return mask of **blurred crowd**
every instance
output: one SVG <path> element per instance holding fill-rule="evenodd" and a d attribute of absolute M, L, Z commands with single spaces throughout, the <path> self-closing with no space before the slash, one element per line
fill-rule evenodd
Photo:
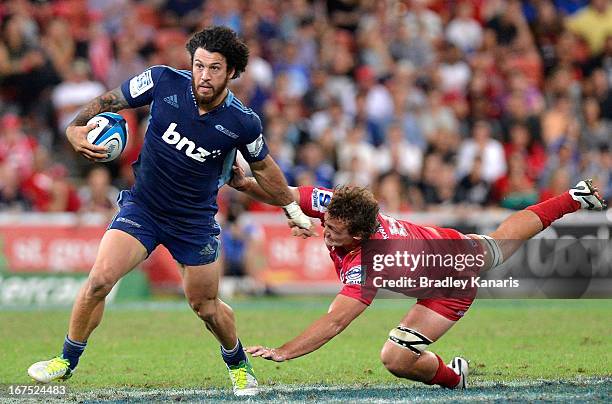
<path fill-rule="evenodd" d="M 0 3 L 0 211 L 113 212 L 117 191 L 134 183 L 130 165 L 138 154 L 147 121 L 147 109 L 124 111 L 131 133 L 128 148 L 117 162 L 94 166 L 74 153 L 65 139 L 64 129 L 84 103 L 152 65 L 163 64 L 190 70 L 190 62 L 184 46 L 190 34 L 208 25 L 227 25 L 239 33 L 248 43 L 251 58 L 245 75 L 231 83 L 231 90 L 260 115 L 269 149 L 292 185 L 312 184 L 327 187 L 345 183 L 371 187 L 386 212 L 456 209 L 457 205 L 519 209 L 562 192 L 582 178 L 593 178 L 607 200 L 612 199 L 612 6 L 608 0 L 309 0 L 11 0 Z M 268 209 L 236 194 L 224 192 L 222 200 L 227 217 L 237 218 L 242 211 Z"/>

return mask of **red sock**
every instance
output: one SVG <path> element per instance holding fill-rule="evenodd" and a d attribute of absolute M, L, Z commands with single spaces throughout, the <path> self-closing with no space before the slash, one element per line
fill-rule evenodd
<path fill-rule="evenodd" d="M 460 381 L 460 376 L 453 371 L 450 367 L 448 367 L 438 355 L 434 353 L 438 361 L 438 368 L 435 375 L 431 381 L 425 384 L 435 385 L 439 385 L 443 387 L 449 388 L 453 388 L 457 386 Z"/>
<path fill-rule="evenodd" d="M 572 199 L 571 195 L 567 191 L 562 194 L 535 205 L 525 208 L 535 213 L 540 219 L 544 228 L 548 227 L 552 222 L 560 218 L 565 214 L 574 212 L 580 209 L 580 203 Z"/>

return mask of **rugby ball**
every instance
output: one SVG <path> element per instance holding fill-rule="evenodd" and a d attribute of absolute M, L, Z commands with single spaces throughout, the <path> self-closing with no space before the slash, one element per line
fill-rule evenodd
<path fill-rule="evenodd" d="M 127 145 L 128 137 L 127 121 L 119 114 L 110 112 L 104 112 L 95 116 L 88 121 L 88 125 L 94 123 L 98 126 L 91 130 L 87 136 L 87 140 L 94 145 L 105 146 L 108 154 L 106 158 L 97 160 L 101 162 L 108 162 L 117 158 L 123 151 Z"/>

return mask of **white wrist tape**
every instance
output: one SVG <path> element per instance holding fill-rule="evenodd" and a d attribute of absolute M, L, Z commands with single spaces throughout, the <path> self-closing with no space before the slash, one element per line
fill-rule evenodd
<path fill-rule="evenodd" d="M 491 269 L 496 267 L 500 265 L 504 262 L 504 259 L 502 251 L 499 245 L 495 239 L 487 235 L 479 235 L 485 242 L 488 248 L 489 252 L 492 256 L 492 260 Z"/>
<path fill-rule="evenodd" d="M 303 229 L 310 229 L 312 224 L 309 218 L 302 211 L 300 207 L 297 202 L 294 201 L 289 204 L 285 206 L 283 206 L 286 216 L 294 222 L 298 226 Z"/>

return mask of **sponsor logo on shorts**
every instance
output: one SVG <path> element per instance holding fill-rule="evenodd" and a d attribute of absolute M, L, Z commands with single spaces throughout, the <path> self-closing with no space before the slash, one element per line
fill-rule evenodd
<path fill-rule="evenodd" d="M 153 83 L 151 70 L 147 70 L 141 74 L 131 79 L 129 85 L 131 98 L 135 98 L 143 94 L 147 91 L 153 87 L 154 83 Z"/>
<path fill-rule="evenodd" d="M 129 219 L 122 217 L 120 217 L 115 220 L 118 222 L 123 222 L 131 225 L 135 227 L 139 228 L 143 227 L 140 224 Z"/>

